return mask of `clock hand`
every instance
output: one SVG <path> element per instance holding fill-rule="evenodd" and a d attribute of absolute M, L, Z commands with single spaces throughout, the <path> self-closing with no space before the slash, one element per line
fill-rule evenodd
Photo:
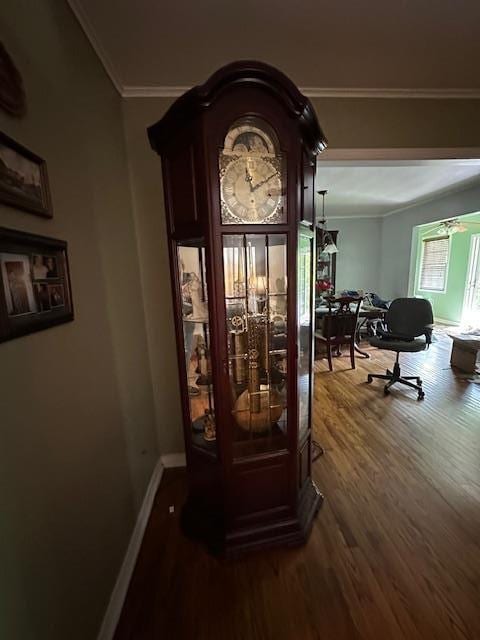
<path fill-rule="evenodd" d="M 269 180 L 277 175 L 277 172 L 274 173 L 267 178 L 261 181 L 254 186 L 252 190 L 254 191 L 260 187 L 261 186 L 267 183 Z"/>
<path fill-rule="evenodd" d="M 253 192 L 253 189 L 252 184 L 253 178 L 249 173 L 247 166 L 245 169 L 245 181 L 249 183 L 250 191 L 251 192 Z"/>

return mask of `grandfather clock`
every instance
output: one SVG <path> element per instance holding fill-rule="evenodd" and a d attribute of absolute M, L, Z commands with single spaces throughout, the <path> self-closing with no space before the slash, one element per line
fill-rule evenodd
<path fill-rule="evenodd" d="M 174 103 L 163 118 L 148 130 L 150 144 L 162 159 L 182 404 L 189 487 L 189 497 L 182 513 L 186 531 L 204 538 L 211 548 L 231 553 L 281 544 L 298 544 L 305 541 L 322 498 L 311 478 L 312 344 L 315 241 L 314 216 L 315 155 L 327 145 L 311 104 L 285 75 L 264 63 L 244 61 L 231 64 L 217 71 L 204 85 L 191 89 Z"/>

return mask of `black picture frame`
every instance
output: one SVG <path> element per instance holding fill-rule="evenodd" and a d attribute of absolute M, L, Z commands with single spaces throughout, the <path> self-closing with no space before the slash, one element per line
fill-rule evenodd
<path fill-rule="evenodd" d="M 0 131 L 0 202 L 43 217 L 52 218 L 53 216 L 46 161 Z"/>
<path fill-rule="evenodd" d="M 74 320 L 74 315 L 68 258 L 68 246 L 65 241 L 0 227 L 0 342 L 4 342 L 12 339 Z"/>

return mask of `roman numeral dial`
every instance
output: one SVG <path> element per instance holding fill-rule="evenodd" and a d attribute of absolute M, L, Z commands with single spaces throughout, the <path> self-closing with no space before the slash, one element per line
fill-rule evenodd
<path fill-rule="evenodd" d="M 221 214 L 223 224 L 275 224 L 286 222 L 286 213 L 284 204 L 283 161 L 277 137 L 271 126 L 257 118 L 246 117 L 232 126 L 224 140 L 224 145 L 219 155 Z"/>
<path fill-rule="evenodd" d="M 221 197 L 224 205 L 234 218 L 239 218 L 241 222 L 252 223 L 264 221 L 277 211 L 282 198 L 282 186 L 281 175 L 269 158 L 241 156 L 231 160 L 227 166 L 221 179 Z"/>

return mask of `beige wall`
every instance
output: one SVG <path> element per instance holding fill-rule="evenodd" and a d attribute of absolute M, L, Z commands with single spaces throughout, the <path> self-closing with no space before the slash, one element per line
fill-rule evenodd
<path fill-rule="evenodd" d="M 154 391 L 157 431 L 160 450 L 164 453 L 182 452 L 184 448 L 181 421 L 180 402 L 173 318 L 165 216 L 160 157 L 150 149 L 145 128 L 161 117 L 173 100 L 148 100 L 123 100 L 123 107 L 128 159 L 131 178 L 140 263 L 152 381 Z"/>
<path fill-rule="evenodd" d="M 55 218 L 49 221 L 0 205 L 0 225 L 68 240 L 76 321 L 0 345 L 0 637 L 10 640 L 90 640 L 95 638 L 147 485 L 158 456 L 153 400 L 134 224 L 132 218 L 120 100 L 66 4 L 55 0 L 3 0 L 0 10 L 1 38 L 22 72 L 28 97 L 28 115 L 17 120 L 0 111 L 0 129 L 47 159 Z"/>
<path fill-rule="evenodd" d="M 352 99 L 330 98 L 328 99 L 312 99 L 321 125 L 332 149 L 345 148 L 435 148 L 480 146 L 480 120 L 478 116 L 480 100 L 436 99 Z"/>

